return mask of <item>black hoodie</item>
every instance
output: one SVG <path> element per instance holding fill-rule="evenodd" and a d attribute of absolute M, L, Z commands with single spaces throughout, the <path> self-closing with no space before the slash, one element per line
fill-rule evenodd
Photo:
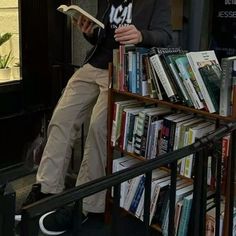
<path fill-rule="evenodd" d="M 171 21 L 171 13 L 170 0 L 133 0 L 132 15 L 132 23 L 130 23 L 135 25 L 137 29 L 141 31 L 143 39 L 141 43 L 136 46 L 151 47 L 155 46 L 158 47 L 166 47 L 172 43 L 172 33 L 170 19 Z M 97 28 L 94 32 L 93 37 L 85 37 L 94 47 L 89 51 L 85 60 L 85 63 L 90 63 L 94 66 L 103 69 L 108 69 L 108 63 L 112 61 L 112 49 L 106 47 L 106 44 L 104 44 L 107 35 L 106 34 L 107 30 L 102 30 L 101 28 Z M 103 0 L 98 0 L 98 7 L 97 18 L 105 24 L 107 27 L 109 23 L 109 15 L 110 11 L 111 1 Z M 118 48 L 118 44 L 114 44 L 114 48 Z M 104 51 L 104 46 L 109 50 Z M 117 0 L 113 0 L 114 2 Z"/>

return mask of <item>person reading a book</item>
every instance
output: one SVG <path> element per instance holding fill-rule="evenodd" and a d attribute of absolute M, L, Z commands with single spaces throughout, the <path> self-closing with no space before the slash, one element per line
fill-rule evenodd
<path fill-rule="evenodd" d="M 88 111 L 92 109 L 92 113 L 84 151 L 83 159 L 77 179 L 76 186 L 106 175 L 107 139 L 107 119 L 108 97 L 108 64 L 112 61 L 113 49 L 118 48 L 120 44 L 134 44 L 141 47 L 166 47 L 172 43 L 172 37 L 170 20 L 171 16 L 169 0 L 151 0 L 147 1 L 139 0 L 98 0 L 98 8 L 97 19 L 104 23 L 105 29 L 98 27 L 85 17 L 81 16 L 74 24 L 83 32 L 85 38 L 94 46 L 88 53 L 82 67 L 75 72 L 69 81 L 55 109 L 48 127 L 48 138 L 37 173 L 36 182 L 23 205 L 27 205 L 50 195 L 61 193 L 64 189 L 64 180 L 71 155 L 71 153 L 77 131 L 76 127 L 80 127 L 88 117 Z M 61 234 L 72 227 L 71 211 L 68 207 L 44 214 L 40 219 L 40 227 L 43 232 L 48 235 L 57 235 Z M 98 193 L 83 200 L 83 212 L 85 216 L 88 212 L 99 213 L 103 213 L 105 209 L 105 191 Z"/>

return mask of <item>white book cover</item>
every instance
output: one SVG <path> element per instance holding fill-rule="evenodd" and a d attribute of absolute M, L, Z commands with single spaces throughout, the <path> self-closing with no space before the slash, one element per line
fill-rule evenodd
<path fill-rule="evenodd" d="M 169 79 L 164 69 L 160 59 L 159 57 L 160 56 L 156 54 L 152 56 L 150 56 L 150 61 L 152 64 L 159 78 L 166 93 L 169 98 L 173 96 L 175 96 L 175 94 L 171 85 L 169 81 Z"/>
<path fill-rule="evenodd" d="M 142 107 L 135 107 L 133 108 L 126 108 L 125 107 L 124 112 L 126 112 L 126 117 L 125 124 L 124 128 L 125 127 L 124 133 L 123 146 L 123 150 L 127 150 L 127 137 L 128 139 L 127 134 L 128 134 L 127 132 L 129 131 L 130 123 L 130 116 L 131 114 L 135 115 L 139 115 L 137 114 L 144 108 Z"/>
<path fill-rule="evenodd" d="M 124 205 L 125 200 L 129 187 L 129 186 L 131 182 L 131 180 L 127 180 L 129 181 L 126 181 L 122 183 L 121 182 L 120 191 L 120 207 L 123 207 Z M 118 171 L 126 169 L 140 162 L 142 162 L 138 159 L 134 158 L 130 158 L 130 159 L 122 161 L 123 162 L 119 162 L 119 164 L 117 168 L 116 167 L 117 171 Z"/>
<path fill-rule="evenodd" d="M 231 93 L 233 89 L 233 82 L 234 84 L 232 73 L 234 71 L 236 71 L 236 56 L 231 56 L 233 57 L 222 58 L 221 60 L 222 74 L 222 78 L 220 90 L 220 97 L 219 114 L 223 116 L 228 116 L 232 114 L 231 107 L 232 104 Z"/>
<path fill-rule="evenodd" d="M 141 179 L 143 175 L 140 175 L 132 179 L 129 186 L 128 191 L 125 198 L 124 205 L 123 207 L 128 211 L 130 207 L 131 203 L 133 199 L 138 186 Z"/>
<path fill-rule="evenodd" d="M 195 127 L 191 127 L 189 130 L 188 141 L 188 145 L 192 144 L 195 142 L 197 138 L 200 138 L 209 133 L 215 130 L 215 124 L 210 122 L 206 122 L 208 121 L 204 122 Z M 184 176 L 188 177 L 190 178 L 192 173 L 193 163 L 193 154 L 189 155 L 190 156 L 185 157 Z"/>
<path fill-rule="evenodd" d="M 209 50 L 207 51 L 190 52 L 186 54 L 193 71 L 194 74 L 197 80 L 204 99 L 208 109 L 210 113 L 212 113 L 216 112 L 216 110 L 213 104 L 210 96 L 207 89 L 202 77 L 198 69 L 207 63 L 215 63 L 219 65 L 219 63 L 215 53 L 213 50 Z"/>

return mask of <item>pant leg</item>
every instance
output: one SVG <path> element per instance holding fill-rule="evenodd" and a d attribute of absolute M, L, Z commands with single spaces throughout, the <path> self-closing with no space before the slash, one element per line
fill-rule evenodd
<path fill-rule="evenodd" d="M 98 98 L 93 110 L 92 114 L 88 133 L 85 145 L 84 155 L 77 180 L 76 185 L 80 185 L 90 181 L 106 175 L 107 149 L 107 117 L 108 95 L 108 70 L 101 70 L 100 76 L 96 80 L 97 84 L 99 85 L 100 91 Z M 99 213 L 104 212 L 105 208 L 105 197 L 106 191 L 102 191 L 83 200 L 83 209 L 86 211 Z"/>
<path fill-rule="evenodd" d="M 99 92 L 99 87 L 96 83 L 94 75 L 94 68 L 87 64 L 77 71 L 76 71 L 68 83 L 61 98 L 58 103 L 53 113 L 48 129 L 48 138 L 38 170 L 36 178 L 37 182 L 42 184 L 41 191 L 45 193 L 59 193 L 63 191 L 64 187 L 64 180 L 65 176 L 71 156 L 72 148 L 76 137 L 77 129 L 85 121 L 87 113 L 91 108 L 98 96 Z"/>

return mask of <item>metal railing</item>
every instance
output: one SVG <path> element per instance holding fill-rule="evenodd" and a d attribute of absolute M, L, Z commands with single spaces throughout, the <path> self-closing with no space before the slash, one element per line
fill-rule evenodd
<path fill-rule="evenodd" d="M 168 236 L 174 235 L 174 222 L 175 206 L 176 190 L 177 168 L 177 161 L 182 158 L 191 154 L 195 154 L 195 159 L 194 172 L 195 170 L 192 212 L 190 219 L 189 230 L 193 236 L 205 236 L 205 221 L 207 194 L 206 189 L 207 182 L 206 178 L 207 172 L 207 160 L 213 149 L 214 145 L 218 143 L 225 135 L 232 133 L 232 147 L 236 147 L 236 122 L 231 122 L 218 129 L 213 133 L 200 139 L 193 144 L 180 149 L 173 152 L 161 155 L 157 158 L 140 163 L 132 167 L 98 179 L 66 191 L 60 194 L 55 195 L 23 208 L 22 211 L 21 236 L 32 236 L 36 235 L 32 222 L 34 219 L 47 212 L 71 203 L 75 201 L 76 212 L 75 210 L 74 221 L 73 235 L 79 235 L 81 224 L 82 199 L 86 197 L 106 189 L 110 189 L 114 186 L 114 194 L 112 207 L 111 234 L 114 236 L 119 235 L 119 217 L 120 211 L 119 207 L 120 191 L 120 184 L 123 182 L 133 178 L 142 174 L 146 174 L 145 183 L 144 214 L 145 236 L 149 235 L 150 231 L 149 218 L 151 183 L 151 175 L 153 170 L 163 166 L 170 165 L 171 171 L 171 180 L 169 214 L 169 219 Z M 225 235 L 232 235 L 232 227 L 233 205 L 233 185 L 235 156 L 236 158 L 235 148 L 232 148 L 231 151 L 229 180 L 230 184 L 229 192 L 227 194 L 228 203 L 226 208 L 228 209 L 225 216 L 226 221 L 224 228 Z M 220 184 L 220 173 L 217 173 L 216 189 L 214 197 L 216 204 L 216 236 L 219 235 L 220 210 L 219 209 L 221 195 Z M 216 162 L 220 165 L 220 157 L 216 158 Z M 220 168 L 216 168 L 220 172 Z"/>

